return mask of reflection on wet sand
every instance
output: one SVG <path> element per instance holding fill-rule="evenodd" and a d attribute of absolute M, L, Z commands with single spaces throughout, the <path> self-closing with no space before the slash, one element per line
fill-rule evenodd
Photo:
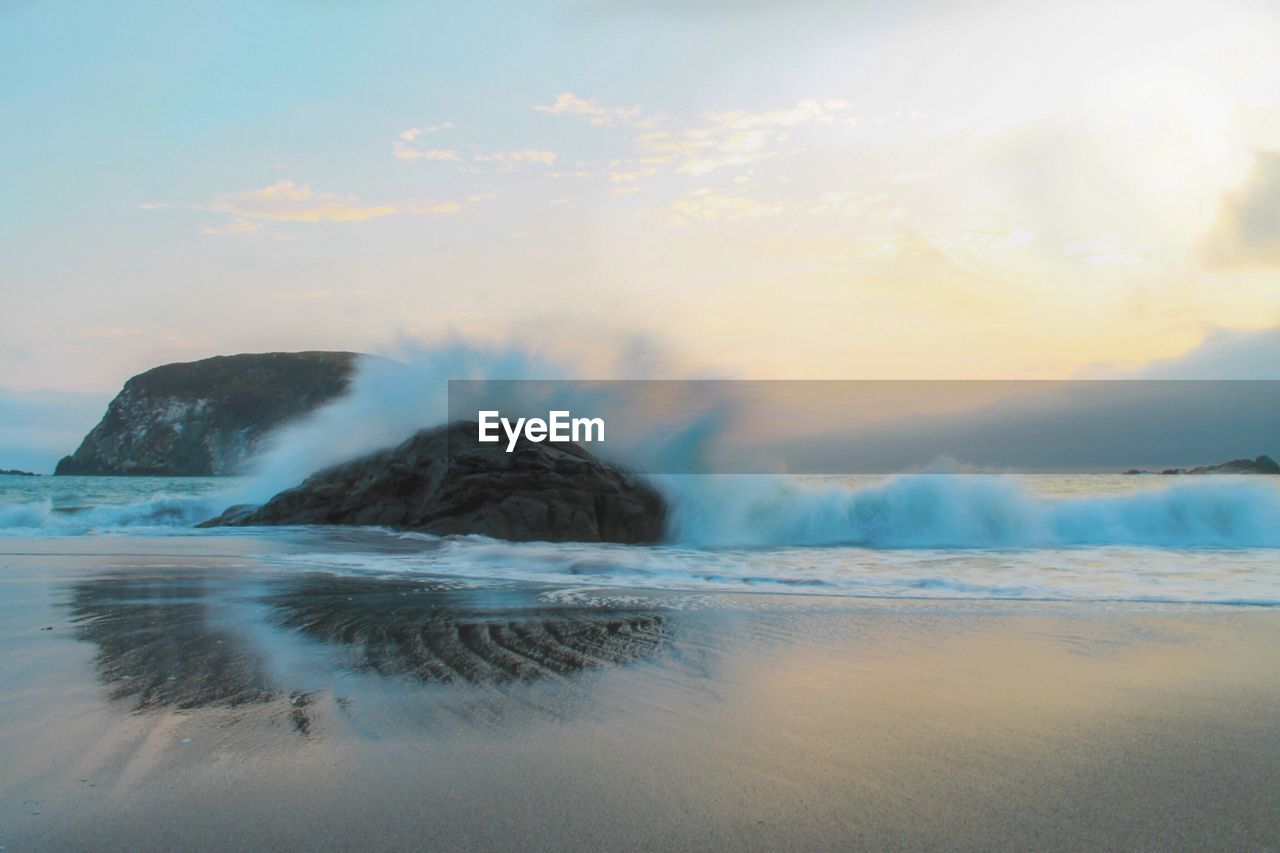
<path fill-rule="evenodd" d="M 387 675 L 405 675 L 426 682 L 500 683 L 574 673 L 592 667 L 619 665 L 653 654 L 666 637 L 666 621 L 658 614 L 643 611 L 542 605 L 531 592 L 452 590 L 413 581 L 354 578 L 307 579 L 267 599 L 285 626 L 320 642 L 351 647 L 350 667 Z"/>
<path fill-rule="evenodd" d="M 97 644 L 96 665 L 100 679 L 110 687 L 112 699 L 133 698 L 139 710 L 164 707 L 195 708 L 216 705 L 235 707 L 246 703 L 270 701 L 276 695 L 260 653 L 244 643 L 241 635 L 209 605 L 227 600 L 228 585 L 197 576 L 156 578 L 119 575 L 74 584 L 70 606 L 78 639 Z"/>
<path fill-rule="evenodd" d="M 589 669 L 623 665 L 654 654 L 668 641 L 669 620 L 645 609 L 545 603 L 533 589 L 461 589 L 433 581 L 311 575 L 244 582 L 241 578 L 200 574 L 157 577 L 141 573 L 120 573 L 74 583 L 69 604 L 78 639 L 97 644 L 96 671 L 116 699 L 133 698 L 136 709 L 226 707 L 271 701 L 287 695 L 296 711 L 313 702 L 312 693 L 282 682 L 287 667 L 271 659 L 280 645 L 271 641 L 272 632 L 282 630 L 338 657 L 326 659 L 332 671 L 365 672 L 421 683 L 498 685 L 569 675 Z"/>

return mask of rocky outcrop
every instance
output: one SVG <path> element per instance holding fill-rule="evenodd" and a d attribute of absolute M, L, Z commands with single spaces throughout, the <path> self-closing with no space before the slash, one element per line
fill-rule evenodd
<path fill-rule="evenodd" d="M 357 355 L 349 352 L 303 352 L 232 355 L 157 367 L 129 379 L 108 408 L 101 422 L 89 433 L 75 453 L 60 460 L 54 474 L 201 476 L 233 474 L 249 458 L 267 433 L 341 395 L 349 381 Z"/>
<path fill-rule="evenodd" d="M 651 543 L 662 537 L 666 511 L 662 497 L 648 484 L 598 460 L 578 445 L 519 442 L 511 454 L 501 444 L 477 444 L 475 422 L 460 422 L 420 432 L 398 446 L 317 472 L 297 487 L 282 492 L 260 507 L 235 506 L 201 526 L 302 525 L 374 525 L 441 535 L 475 534 L 517 541 L 602 541 L 624 543 Z"/>
<path fill-rule="evenodd" d="M 1266 455 L 1262 455 L 1252 460 L 1246 459 L 1233 460 L 1216 465 L 1196 467 L 1189 469 L 1185 473 L 1194 475 L 1205 474 L 1280 474 L 1280 465 Z"/>
<path fill-rule="evenodd" d="M 39 475 L 35 473 L 16 469 L 0 469 L 0 476 L 6 475 L 9 476 L 17 476 L 34 477 Z"/>
<path fill-rule="evenodd" d="M 1261 455 L 1253 459 L 1238 459 L 1215 465 L 1194 467 L 1189 469 L 1179 468 L 1171 468 L 1160 471 L 1160 475 L 1185 475 L 1243 474 L 1280 475 L 1280 463 L 1265 455 Z M 1152 472 L 1139 469 L 1131 469 L 1123 472 L 1130 475 L 1147 474 Z"/>

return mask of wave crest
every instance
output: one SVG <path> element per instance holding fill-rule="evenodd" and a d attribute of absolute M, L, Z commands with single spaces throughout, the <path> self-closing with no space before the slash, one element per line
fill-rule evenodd
<path fill-rule="evenodd" d="M 673 506 L 669 535 L 677 543 L 707 546 L 780 546 L 855 545 L 873 548 L 1029 548 L 1120 545 L 1167 547 L 1280 547 L 1280 488 L 1269 482 L 1216 478 L 1117 495 L 1046 498 L 1034 495 L 1025 482 L 1013 476 L 918 474 L 896 476 L 866 487 L 815 487 L 782 476 L 676 477 L 654 478 Z"/>

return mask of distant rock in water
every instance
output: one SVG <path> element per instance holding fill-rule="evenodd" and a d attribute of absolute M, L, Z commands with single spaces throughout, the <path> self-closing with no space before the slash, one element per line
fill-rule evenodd
<path fill-rule="evenodd" d="M 1215 465 L 1194 467 L 1190 469 L 1176 468 L 1170 468 L 1160 471 L 1160 475 L 1201 475 L 1224 474 L 1247 474 L 1280 475 L 1280 464 L 1268 456 L 1262 455 L 1252 460 L 1246 459 L 1238 459 Z M 1138 469 L 1130 469 L 1123 473 L 1132 475 L 1152 473 L 1147 471 Z"/>
<path fill-rule="evenodd" d="M 16 469 L 0 469 L 0 475 L 19 476 L 33 477 L 41 475 L 32 472 L 24 471 Z"/>
<path fill-rule="evenodd" d="M 303 352 L 232 355 L 155 367 L 128 380 L 98 425 L 89 433 L 74 454 L 63 458 L 54 470 L 57 475 L 114 475 L 203 476 L 235 474 L 269 431 L 302 416 L 342 394 L 351 378 L 357 354 L 346 352 Z"/>
<path fill-rule="evenodd" d="M 281 492 L 259 508 L 237 506 L 200 526 L 307 525 L 375 525 L 440 535 L 475 534 L 516 541 L 562 541 L 650 543 L 661 539 L 667 510 L 661 497 L 650 485 L 601 461 L 577 445 L 533 443 L 522 440 L 510 454 L 503 444 L 477 444 L 475 422 L 459 422 L 421 431 L 398 446 L 317 472 L 297 487 Z"/>
<path fill-rule="evenodd" d="M 1185 472 L 1189 474 L 1280 474 L 1280 465 L 1266 455 L 1262 455 L 1253 460 L 1245 459 L 1232 460 L 1218 465 L 1195 467 Z"/>

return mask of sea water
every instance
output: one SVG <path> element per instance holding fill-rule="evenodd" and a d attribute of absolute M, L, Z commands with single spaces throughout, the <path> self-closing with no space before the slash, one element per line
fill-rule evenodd
<path fill-rule="evenodd" d="M 9 551 L 25 538 L 73 537 L 76 553 L 118 552 L 121 537 L 167 537 L 184 556 L 219 553 L 230 537 L 266 562 L 288 569 L 380 576 L 409 574 L 479 584 L 522 582 L 554 585 L 562 595 L 595 588 L 794 593 L 874 597 L 1140 601 L 1280 605 L 1280 481 L 1266 477 L 1172 477 L 1099 474 L 1041 475 L 917 474 L 888 477 L 655 477 L 671 508 L 666 543 L 654 546 L 571 543 L 511 543 L 473 536 L 439 537 L 374 528 L 194 528 L 233 501 L 245 484 L 232 478 L 0 477 L 0 552 Z"/>

